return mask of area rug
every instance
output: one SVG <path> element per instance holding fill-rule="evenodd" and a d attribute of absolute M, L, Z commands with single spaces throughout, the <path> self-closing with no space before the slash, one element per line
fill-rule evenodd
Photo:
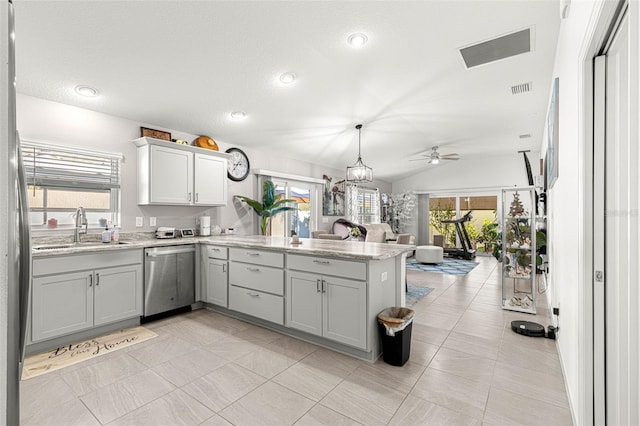
<path fill-rule="evenodd" d="M 407 259 L 406 264 L 406 268 L 409 270 L 416 270 L 426 272 L 434 272 L 455 275 L 465 275 L 479 264 L 473 261 L 467 260 L 448 258 L 444 258 L 442 263 L 438 264 L 427 264 L 419 263 L 414 259 Z"/>
<path fill-rule="evenodd" d="M 406 303 L 405 301 L 407 307 L 411 307 L 413 306 L 433 290 L 433 288 L 427 287 L 418 287 L 411 284 L 407 284 L 408 289 L 406 293 Z"/>
<path fill-rule="evenodd" d="M 92 339 L 59 347 L 44 353 L 36 354 L 29 356 L 25 358 L 22 376 L 22 380 L 26 380 L 53 371 L 124 348 L 157 337 L 156 333 L 144 327 L 139 326 L 122 330 Z"/>

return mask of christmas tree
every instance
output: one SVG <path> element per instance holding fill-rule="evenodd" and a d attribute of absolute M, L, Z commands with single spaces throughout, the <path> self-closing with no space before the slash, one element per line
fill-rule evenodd
<path fill-rule="evenodd" d="M 520 193 L 516 192 L 513 195 L 513 199 L 510 206 L 509 216 L 512 217 L 519 217 L 525 215 L 526 215 L 526 213 L 523 205 L 519 198 L 519 194 Z"/>

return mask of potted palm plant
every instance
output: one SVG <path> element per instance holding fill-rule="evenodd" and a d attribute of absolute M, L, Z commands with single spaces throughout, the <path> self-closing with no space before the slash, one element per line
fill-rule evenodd
<path fill-rule="evenodd" d="M 266 180 L 263 184 L 263 191 L 262 202 L 254 200 L 245 196 L 237 195 L 233 197 L 247 204 L 255 211 L 258 216 L 262 218 L 261 223 L 261 229 L 262 235 L 267 235 L 267 231 L 269 228 L 271 217 L 286 211 L 294 210 L 296 209 L 285 204 L 296 202 L 291 199 L 284 199 L 284 194 L 276 194 L 274 181 Z"/>

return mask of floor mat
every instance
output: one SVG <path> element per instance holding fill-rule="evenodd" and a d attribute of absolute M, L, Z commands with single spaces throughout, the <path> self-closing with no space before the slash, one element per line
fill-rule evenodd
<path fill-rule="evenodd" d="M 406 307 L 410 307 L 413 306 L 433 290 L 433 288 L 427 287 L 421 287 L 413 286 L 412 284 L 408 284 L 408 290 L 406 293 Z"/>
<path fill-rule="evenodd" d="M 121 330 L 102 336 L 92 339 L 59 347 L 44 353 L 36 354 L 29 356 L 25 358 L 22 376 L 22 380 L 26 380 L 43 374 L 121 349 L 157 337 L 156 333 L 144 327 L 138 326 L 132 328 Z"/>
<path fill-rule="evenodd" d="M 419 263 L 414 259 L 407 259 L 406 264 L 406 268 L 410 270 L 416 270 L 426 272 L 434 272 L 455 275 L 465 275 L 479 264 L 473 261 L 467 260 L 448 258 L 444 258 L 442 263 L 436 264 L 427 264 Z"/>

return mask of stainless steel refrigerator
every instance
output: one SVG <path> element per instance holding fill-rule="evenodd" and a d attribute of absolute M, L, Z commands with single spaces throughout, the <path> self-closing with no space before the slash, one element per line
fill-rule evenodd
<path fill-rule="evenodd" d="M 6 360 L 6 365 L 0 365 L 4 370 L 0 375 L 1 386 L 0 393 L 0 424 L 19 425 L 19 385 L 25 348 L 31 280 L 31 250 L 28 215 L 27 194 L 20 151 L 20 145 L 16 121 L 15 52 L 14 11 L 13 4 L 9 0 L 0 12 L 2 33 L 0 67 L 1 85 L 0 96 L 0 171 L 3 175 L 0 179 L 0 249 L 3 263 L 0 267 L 0 328 L 0 348 L 4 353 L 0 355 L 0 359 Z"/>

